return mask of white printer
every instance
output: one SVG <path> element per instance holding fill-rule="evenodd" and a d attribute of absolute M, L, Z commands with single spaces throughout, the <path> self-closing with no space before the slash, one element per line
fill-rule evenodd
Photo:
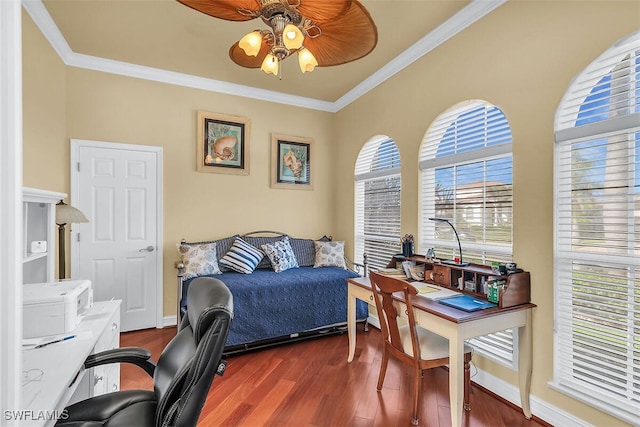
<path fill-rule="evenodd" d="M 27 284 L 23 285 L 23 338 L 31 338 L 50 335 L 63 334 L 73 331 L 81 321 L 83 312 L 91 306 L 91 282 L 87 280 L 69 280 L 57 282 Z"/>

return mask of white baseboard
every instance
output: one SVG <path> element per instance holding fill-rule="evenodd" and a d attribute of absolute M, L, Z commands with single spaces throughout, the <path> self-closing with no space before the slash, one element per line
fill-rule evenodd
<path fill-rule="evenodd" d="M 567 427 L 586 427 L 591 425 L 583 420 L 558 408 L 551 404 L 533 395 L 530 395 L 530 402 L 532 414 L 551 425 Z M 484 371 L 478 369 L 476 374 L 472 377 L 472 381 L 498 395 L 502 398 L 520 407 L 521 407 L 520 395 L 518 386 L 513 385 L 498 378 Z"/>
<path fill-rule="evenodd" d="M 177 316 L 175 315 L 171 316 L 164 316 L 162 320 L 163 320 L 162 327 L 161 325 L 162 328 L 172 326 L 176 326 L 177 324 Z"/>
<path fill-rule="evenodd" d="M 532 414 L 551 425 L 567 427 L 587 427 L 592 425 L 576 417 L 533 395 L 530 395 L 530 402 Z M 521 408 L 519 387 L 502 380 L 484 371 L 478 369 L 476 374 L 472 376 L 472 381 L 481 386 L 487 389 L 504 399 L 516 405 Z M 368 324 L 380 329 L 380 324 L 378 318 L 370 315 L 368 318 Z"/>

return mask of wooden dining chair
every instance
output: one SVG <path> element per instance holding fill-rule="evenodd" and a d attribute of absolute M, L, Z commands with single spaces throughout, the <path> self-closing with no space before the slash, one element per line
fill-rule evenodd
<path fill-rule="evenodd" d="M 390 354 L 413 368 L 414 375 L 413 394 L 412 425 L 418 425 L 418 415 L 421 401 L 422 379 L 422 372 L 427 369 L 443 366 L 449 364 L 449 340 L 416 325 L 412 302 L 412 298 L 418 293 L 416 288 L 407 281 L 379 274 L 371 271 L 369 277 L 371 282 L 383 339 L 383 353 L 377 387 L 378 392 L 382 389 Z M 472 348 L 465 343 L 464 354 L 464 409 L 469 411 L 470 370 L 469 365 L 471 360 Z M 407 309 L 405 315 L 408 321 L 406 325 L 399 324 L 398 320 L 401 315 L 393 304 L 393 293 L 402 293 Z"/>

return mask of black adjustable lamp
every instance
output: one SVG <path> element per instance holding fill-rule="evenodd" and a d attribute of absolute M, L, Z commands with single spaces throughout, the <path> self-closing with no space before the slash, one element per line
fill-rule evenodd
<path fill-rule="evenodd" d="M 446 260 L 440 262 L 451 265 L 462 266 L 466 266 L 470 263 L 463 262 L 462 257 L 462 253 L 460 240 L 457 232 L 454 226 L 449 220 L 445 218 L 440 218 L 434 217 L 432 218 L 428 218 L 429 220 L 437 222 L 443 222 L 448 224 L 453 230 L 455 234 L 457 241 L 459 249 L 459 262 L 455 262 L 455 260 Z"/>
<path fill-rule="evenodd" d="M 59 237 L 58 241 L 59 245 L 59 279 L 64 279 L 66 275 L 65 260 L 65 238 L 66 240 L 65 228 L 66 224 L 79 223 L 84 223 L 89 222 L 85 215 L 80 210 L 61 201 L 56 206 L 56 219 L 55 221 L 59 228 Z"/>

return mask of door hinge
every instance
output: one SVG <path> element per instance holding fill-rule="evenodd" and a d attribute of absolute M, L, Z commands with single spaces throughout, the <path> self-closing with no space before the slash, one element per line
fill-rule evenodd
<path fill-rule="evenodd" d="M 77 242 L 80 242 L 80 233 L 77 233 Z"/>
<path fill-rule="evenodd" d="M 80 162 L 77 162 L 77 172 L 80 172 Z"/>

